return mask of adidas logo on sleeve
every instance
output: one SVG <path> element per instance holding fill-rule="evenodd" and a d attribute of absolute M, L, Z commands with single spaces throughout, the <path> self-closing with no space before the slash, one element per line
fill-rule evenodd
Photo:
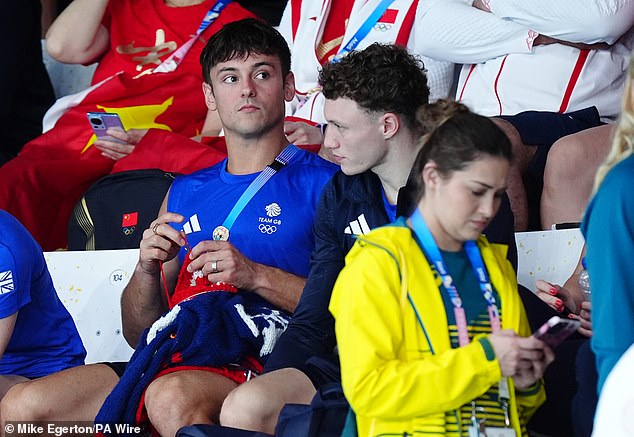
<path fill-rule="evenodd" d="M 355 235 L 364 235 L 370 233 L 370 228 L 365 218 L 364 214 L 361 214 L 358 218 L 350 223 L 344 230 L 344 234 Z"/>

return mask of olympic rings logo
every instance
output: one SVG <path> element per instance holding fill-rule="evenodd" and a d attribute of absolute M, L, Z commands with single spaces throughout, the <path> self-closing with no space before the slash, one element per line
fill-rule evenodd
<path fill-rule="evenodd" d="M 135 227 L 133 226 L 129 227 L 126 227 L 122 229 L 123 233 L 127 236 L 131 235 L 135 231 Z"/>
<path fill-rule="evenodd" d="M 261 233 L 269 234 L 270 235 L 276 232 L 277 230 L 277 226 L 264 224 L 260 224 L 258 227 Z"/>
<path fill-rule="evenodd" d="M 382 23 L 377 23 L 374 27 L 374 29 L 378 31 L 385 32 L 391 29 L 392 26 L 390 24 Z"/>

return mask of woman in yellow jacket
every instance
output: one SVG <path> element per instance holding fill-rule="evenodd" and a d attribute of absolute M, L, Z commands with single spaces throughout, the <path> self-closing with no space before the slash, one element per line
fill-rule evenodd
<path fill-rule="evenodd" d="M 419 117 L 427 132 L 412 172 L 419 194 L 417 209 L 410 218 L 401 218 L 395 224 L 380 228 L 359 239 L 346 258 L 346 264 L 334 288 L 330 308 L 335 318 L 344 392 L 356 415 L 359 436 L 475 436 L 502 437 L 527 435 L 525 424 L 545 398 L 541 378 L 546 367 L 554 358 L 552 351 L 541 341 L 531 336 L 524 309 L 517 293 L 515 273 L 505 256 L 506 247 L 491 245 L 481 233 L 496 212 L 505 188 L 511 154 L 509 140 L 489 119 L 471 113 L 465 106 L 451 101 L 440 101 L 421 110 Z"/>

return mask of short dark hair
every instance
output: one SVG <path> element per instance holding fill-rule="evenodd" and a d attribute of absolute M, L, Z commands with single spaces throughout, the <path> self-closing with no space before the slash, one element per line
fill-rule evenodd
<path fill-rule="evenodd" d="M 277 56 L 280 60 L 283 76 L 286 77 L 290 71 L 291 63 L 291 57 L 289 48 L 286 42 L 279 32 L 269 25 L 255 18 L 249 18 L 232 22 L 225 25 L 209 39 L 200 56 L 203 76 L 206 83 L 211 84 L 210 72 L 213 67 L 219 63 L 228 61 L 237 58 L 245 59 L 252 54 L 268 55 Z"/>
<path fill-rule="evenodd" d="M 372 112 L 394 112 L 402 116 L 411 128 L 417 126 L 416 113 L 421 105 L 428 103 L 429 91 L 423 65 L 421 61 L 401 47 L 393 45 L 374 43 L 363 50 L 351 52 L 337 62 L 326 64 L 319 74 L 319 83 L 322 88 L 322 92 L 327 99 L 347 98 L 353 100 L 361 107 Z"/>
<path fill-rule="evenodd" d="M 466 106 L 449 99 L 443 99 L 420 108 L 418 115 L 418 119 L 425 133 L 422 138 L 422 146 L 415 160 L 408 183 L 414 190 L 416 198 L 420 199 L 424 194 L 424 183 L 422 179 L 422 171 L 427 162 L 432 161 L 436 163 L 439 173 L 444 176 L 449 176 L 452 172 L 462 170 L 472 162 L 484 156 L 499 157 L 512 162 L 512 150 L 510 141 L 506 134 L 489 118 L 471 112 Z"/>

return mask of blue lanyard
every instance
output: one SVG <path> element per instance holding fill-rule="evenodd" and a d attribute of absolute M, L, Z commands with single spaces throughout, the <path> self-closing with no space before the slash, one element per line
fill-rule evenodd
<path fill-rule="evenodd" d="M 211 25 L 218 17 L 222 11 L 226 6 L 232 2 L 232 0 L 218 0 L 212 8 L 207 12 L 200 25 L 196 35 L 199 35 L 207 29 L 209 25 Z"/>
<path fill-rule="evenodd" d="M 288 163 L 297 152 L 298 148 L 291 144 L 290 144 L 277 156 L 272 164 L 267 166 L 251 183 L 242 194 L 223 223 L 222 226 L 230 231 L 231 228 L 239 215 L 254 196 L 266 183 L 269 179 Z"/>
<path fill-rule="evenodd" d="M 463 346 L 469 343 L 468 331 L 465 312 L 462 304 L 462 300 L 455 286 L 437 245 L 418 208 L 410 218 L 414 231 L 421 243 L 426 254 L 430 258 L 430 262 L 434 265 L 440 276 L 444 287 L 447 292 L 454 307 L 454 312 L 458 329 L 459 345 Z M 483 295 L 487 304 L 492 331 L 495 332 L 500 329 L 500 319 L 498 309 L 490 282 L 488 273 L 484 265 L 479 249 L 474 241 L 465 241 L 465 250 L 476 275 Z"/>
<path fill-rule="evenodd" d="M 342 46 L 337 54 L 333 59 L 332 62 L 337 62 L 346 55 L 357 47 L 360 42 L 364 39 L 393 2 L 395 0 L 382 0 L 381 2 L 369 16 L 352 37 L 345 46 Z"/>

